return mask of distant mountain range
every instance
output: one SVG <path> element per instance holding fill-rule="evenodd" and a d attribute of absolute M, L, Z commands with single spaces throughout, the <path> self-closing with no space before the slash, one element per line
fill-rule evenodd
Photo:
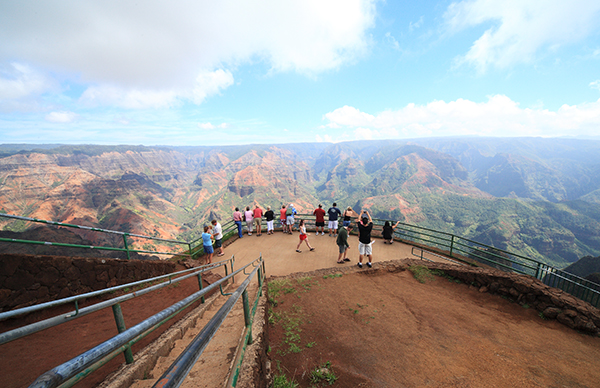
<path fill-rule="evenodd" d="M 452 233 L 562 267 L 584 256 L 600 256 L 600 140 L 522 138 L 429 138 L 404 141 L 364 141 L 340 143 L 311 143 L 209 147 L 184 147 L 24 145 L 0 145 L 0 212 L 100 227 L 169 238 L 198 236 L 201 227 L 213 217 L 228 221 L 234 207 L 258 205 L 277 208 L 292 201 L 301 212 L 311 212 L 320 202 L 327 208 L 335 201 L 340 207 L 367 208 L 378 218 L 403 221 Z M 0 220 L 0 227 L 7 231 L 23 232 L 24 222 Z M 91 233 L 81 233 L 83 238 L 94 241 Z"/>

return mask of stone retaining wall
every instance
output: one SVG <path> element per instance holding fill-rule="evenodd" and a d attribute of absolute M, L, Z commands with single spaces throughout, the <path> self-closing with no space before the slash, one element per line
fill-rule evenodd
<path fill-rule="evenodd" d="M 54 300 L 118 285 L 158 276 L 175 271 L 176 266 L 173 262 L 159 261 L 108 259 L 31 255 L 0 254 L 0 312 Z"/>
<path fill-rule="evenodd" d="M 500 295 L 514 302 L 524 305 L 528 305 L 540 312 L 545 319 L 555 319 L 559 322 L 573 329 L 594 335 L 600 335 L 600 310 L 585 302 L 559 289 L 545 285 L 539 280 L 530 276 L 506 272 L 494 269 L 487 269 L 476 267 L 459 266 L 448 264 L 427 262 L 420 260 L 406 260 L 398 262 L 389 262 L 381 263 L 388 271 L 403 270 L 412 265 L 423 265 L 430 269 L 440 269 L 446 274 L 460 280 L 468 285 L 479 288 L 479 292 L 487 292 Z"/>

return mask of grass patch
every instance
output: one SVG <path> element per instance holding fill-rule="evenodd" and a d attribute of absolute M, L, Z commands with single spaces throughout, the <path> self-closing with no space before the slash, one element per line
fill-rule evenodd
<path fill-rule="evenodd" d="M 319 367 L 317 367 L 313 370 L 311 372 L 310 380 L 313 385 L 320 385 L 322 386 L 326 384 L 329 385 L 333 385 L 337 379 L 331 367 L 331 362 L 327 361 L 326 363 Z"/>
<path fill-rule="evenodd" d="M 435 277 L 431 270 L 428 268 L 424 266 L 418 265 L 411 265 L 408 269 L 412 272 L 415 279 L 421 283 L 426 283 L 427 281 L 431 281 L 435 279 Z"/>
<path fill-rule="evenodd" d="M 296 289 L 292 285 L 289 279 L 279 279 L 281 280 L 276 280 L 269 282 L 267 286 L 268 290 L 268 300 L 272 305 L 276 306 L 279 302 L 277 299 L 282 293 L 285 294 L 296 292 Z"/>
<path fill-rule="evenodd" d="M 324 279 L 333 278 L 331 279 L 335 278 L 338 278 L 343 276 L 344 275 L 337 273 L 339 274 L 334 274 L 324 275 L 323 277 Z"/>
<path fill-rule="evenodd" d="M 273 383 L 270 388 L 295 388 L 299 386 L 299 384 L 293 380 L 289 380 L 286 375 L 278 371 L 278 373 L 274 375 Z"/>

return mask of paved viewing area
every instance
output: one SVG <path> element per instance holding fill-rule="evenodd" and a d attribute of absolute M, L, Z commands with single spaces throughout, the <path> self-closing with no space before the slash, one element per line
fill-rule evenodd
<path fill-rule="evenodd" d="M 348 242 L 350 247 L 346 256 L 352 261 L 341 264 L 336 263 L 339 253 L 336 238 L 327 234 L 316 236 L 314 232 L 309 232 L 308 240 L 315 251 L 310 251 L 304 242 L 300 247 L 301 253 L 297 253 L 295 250 L 299 240 L 299 233 L 295 232 L 291 235 L 277 231 L 272 235 L 263 234 L 259 237 L 254 233 L 249 237 L 245 232 L 243 238 L 237 240 L 225 248 L 226 255 L 222 257 L 213 256 L 213 262 L 234 255 L 236 260 L 235 267 L 238 268 L 252 261 L 261 255 L 266 259 L 266 276 L 284 276 L 291 273 L 311 271 L 324 268 L 357 266 L 358 261 L 358 237 L 354 235 L 349 235 Z M 396 241 L 392 244 L 384 244 L 382 239 L 376 238 L 373 244 L 373 262 L 411 258 L 417 258 L 411 253 L 413 246 Z M 450 261 L 444 260 L 435 255 L 425 253 L 425 257 L 430 260 L 450 263 Z M 421 249 L 415 248 L 415 253 L 421 255 Z M 366 269 L 366 257 L 362 261 Z"/>

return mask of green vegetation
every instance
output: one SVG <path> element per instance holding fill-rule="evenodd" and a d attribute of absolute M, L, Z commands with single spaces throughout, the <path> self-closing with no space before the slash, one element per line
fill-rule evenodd
<path fill-rule="evenodd" d="M 427 281 L 431 281 L 435 279 L 435 277 L 433 273 L 427 267 L 419 265 L 411 265 L 408 269 L 412 272 L 415 279 L 421 283 L 426 283 Z"/>
<path fill-rule="evenodd" d="M 331 368 L 331 362 L 327 361 L 326 363 L 319 367 L 317 367 L 311 371 L 310 381 L 314 386 L 333 385 L 337 379 L 336 375 L 334 373 Z"/>

